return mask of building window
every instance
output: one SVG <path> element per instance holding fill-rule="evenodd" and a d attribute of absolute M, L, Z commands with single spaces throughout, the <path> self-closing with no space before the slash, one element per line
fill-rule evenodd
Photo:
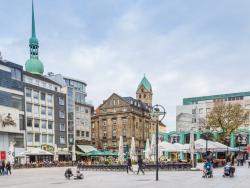
<path fill-rule="evenodd" d="M 28 103 L 26 103 L 26 112 L 32 112 L 32 104 Z"/>
<path fill-rule="evenodd" d="M 41 109 L 41 113 L 42 115 L 46 115 L 46 107 L 42 106 Z"/>
<path fill-rule="evenodd" d="M 90 132 L 86 131 L 86 137 L 89 137 L 89 133 Z"/>
<path fill-rule="evenodd" d="M 96 128 L 95 127 L 95 124 L 93 122 L 92 124 L 92 129 Z"/>
<path fill-rule="evenodd" d="M 16 80 L 21 81 L 21 71 L 20 70 L 15 68 L 11 68 L 11 78 Z"/>
<path fill-rule="evenodd" d="M 12 105 L 11 106 L 18 109 L 22 111 L 23 110 L 22 97 L 14 95 L 10 97 L 12 98 L 11 99 Z"/>
<path fill-rule="evenodd" d="M 116 130 L 114 128 L 112 131 L 112 136 L 115 137 L 116 137 Z"/>
<path fill-rule="evenodd" d="M 40 134 L 39 133 L 35 133 L 35 142 L 40 142 Z"/>
<path fill-rule="evenodd" d="M 26 97 L 31 97 L 32 95 L 32 90 L 27 88 L 26 89 Z"/>
<path fill-rule="evenodd" d="M 34 114 L 38 115 L 39 113 L 39 106 L 38 105 L 34 105 Z"/>
<path fill-rule="evenodd" d="M 65 124 L 64 123 L 60 123 L 60 131 L 65 131 Z"/>
<path fill-rule="evenodd" d="M 46 121 L 42 120 L 41 125 L 42 129 L 46 129 Z"/>
<path fill-rule="evenodd" d="M 48 135 L 48 143 L 53 143 L 53 135 Z"/>
<path fill-rule="evenodd" d="M 27 141 L 29 142 L 33 142 L 33 134 L 32 133 L 28 133 L 27 136 Z"/>
<path fill-rule="evenodd" d="M 203 114 L 203 108 L 200 108 L 199 110 L 199 114 Z"/>
<path fill-rule="evenodd" d="M 52 116 L 52 108 L 50 106 L 48 109 L 48 116 Z"/>
<path fill-rule="evenodd" d="M 196 114 L 196 109 L 192 109 L 192 114 Z"/>
<path fill-rule="evenodd" d="M 46 99 L 46 94 L 42 92 L 40 97 L 42 101 L 45 101 Z"/>
<path fill-rule="evenodd" d="M 207 108 L 206 111 L 206 113 L 210 113 L 211 109 L 209 108 Z"/>
<path fill-rule="evenodd" d="M 59 117 L 61 118 L 65 118 L 65 114 L 64 111 L 59 111 Z"/>
<path fill-rule="evenodd" d="M 80 108 L 77 104 L 76 106 L 75 109 L 76 107 L 76 112 L 80 112 Z"/>
<path fill-rule="evenodd" d="M 47 143 L 47 135 L 44 135 L 43 133 L 42 138 L 42 143 Z"/>
<path fill-rule="evenodd" d="M 105 131 L 103 131 L 103 137 L 106 138 L 107 138 L 107 132 Z"/>
<path fill-rule="evenodd" d="M 64 105 L 64 99 L 61 97 L 59 97 L 59 105 Z"/>
<path fill-rule="evenodd" d="M 33 93 L 33 98 L 35 99 L 39 99 L 39 92 L 34 90 Z"/>
<path fill-rule="evenodd" d="M 60 136 L 60 144 L 65 144 L 65 137 L 64 136 Z"/>
<path fill-rule="evenodd" d="M 117 145 L 117 143 L 116 142 L 112 142 L 113 147 L 116 147 Z"/>
<path fill-rule="evenodd" d="M 121 104 L 120 103 L 119 98 L 117 101 L 117 105 Z"/>
<path fill-rule="evenodd" d="M 106 120 L 104 120 L 103 123 L 104 127 L 106 124 Z"/>
<path fill-rule="evenodd" d="M 29 118 L 27 120 L 27 127 L 32 127 L 32 120 L 33 119 Z"/>
<path fill-rule="evenodd" d="M 48 123 L 48 129 L 53 129 L 53 123 L 54 122 L 50 121 Z"/>
<path fill-rule="evenodd" d="M 78 138 L 80 135 L 80 131 L 78 130 L 76 131 Z"/>
<path fill-rule="evenodd" d="M 85 133 L 84 131 L 81 131 L 81 136 L 84 137 Z"/>
<path fill-rule="evenodd" d="M 116 104 L 116 100 L 114 98 L 113 103 L 114 107 Z"/>
<path fill-rule="evenodd" d="M 141 94 L 139 94 L 139 99 L 141 99 Z"/>
<path fill-rule="evenodd" d="M 53 95 L 49 94 L 47 96 L 47 102 L 52 103 L 52 96 Z"/>
<path fill-rule="evenodd" d="M 115 125 L 117 124 L 117 120 L 115 119 L 112 120 L 114 126 Z"/>
<path fill-rule="evenodd" d="M 85 113 L 88 113 L 88 109 L 85 109 Z"/>
<path fill-rule="evenodd" d="M 35 128 L 39 128 L 40 127 L 39 123 L 40 125 L 40 121 L 36 119 L 34 121 L 34 126 Z"/>
<path fill-rule="evenodd" d="M 192 123 L 196 123 L 196 118 L 192 118 Z"/>

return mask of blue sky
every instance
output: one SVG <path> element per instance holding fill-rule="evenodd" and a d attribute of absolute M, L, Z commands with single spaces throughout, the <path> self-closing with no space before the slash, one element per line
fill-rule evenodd
<path fill-rule="evenodd" d="M 75 77 L 87 82 L 88 99 L 96 106 L 114 92 L 122 96 L 134 96 L 137 87 L 145 72 L 153 87 L 154 95 L 154 102 L 164 105 L 167 110 L 167 116 L 165 120 L 170 130 L 175 130 L 175 117 L 176 105 L 182 104 L 182 98 L 187 97 L 244 91 L 250 91 L 250 61 L 250 19 L 250 0 L 202 0 L 121 0 L 34 0 L 37 36 L 40 43 L 39 56 L 45 67 L 45 72 L 61 73 L 67 76 Z M 24 65 L 29 56 L 28 40 L 31 33 L 31 0 L 0 0 L 0 48 L 3 58 Z"/>

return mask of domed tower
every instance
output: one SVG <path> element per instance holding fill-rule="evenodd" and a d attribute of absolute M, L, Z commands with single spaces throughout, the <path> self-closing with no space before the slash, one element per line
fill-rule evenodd
<path fill-rule="evenodd" d="M 29 40 L 30 54 L 30 58 L 26 61 L 25 65 L 25 69 L 26 71 L 31 73 L 36 74 L 42 75 L 44 71 L 44 68 L 42 63 L 39 59 L 38 55 L 38 51 L 39 45 L 37 37 L 36 38 L 35 23 L 34 11 L 33 0 L 32 3 L 32 35 L 30 39 Z"/>
<path fill-rule="evenodd" d="M 150 83 L 146 77 L 145 74 L 144 76 L 137 88 L 136 95 L 136 99 L 139 100 L 140 100 L 145 103 L 151 106 L 152 106 L 152 95 L 153 97 L 152 87 Z"/>

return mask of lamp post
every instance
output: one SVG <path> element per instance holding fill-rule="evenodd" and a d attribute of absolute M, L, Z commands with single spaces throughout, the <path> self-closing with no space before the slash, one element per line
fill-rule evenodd
<path fill-rule="evenodd" d="M 209 129 L 206 127 L 204 131 L 203 130 L 205 141 L 206 139 L 206 150 L 205 148 L 206 152 L 206 156 L 205 154 L 207 160 L 208 156 L 208 140 L 210 136 L 210 134 L 211 134 Z"/>
<path fill-rule="evenodd" d="M 159 177 L 158 179 L 159 166 L 158 151 L 158 147 L 159 131 L 159 122 L 161 122 L 164 118 L 166 114 L 165 108 L 161 105 L 157 104 L 152 107 L 151 117 L 153 121 L 156 121 L 156 138 L 155 136 L 156 142 L 156 181 L 158 181 Z"/>

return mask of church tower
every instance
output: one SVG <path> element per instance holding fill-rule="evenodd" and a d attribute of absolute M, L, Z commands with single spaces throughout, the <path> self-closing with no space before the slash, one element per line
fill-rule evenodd
<path fill-rule="evenodd" d="M 29 40 L 30 54 L 30 58 L 26 61 L 25 65 L 25 69 L 26 71 L 31 73 L 36 74 L 42 75 L 44 71 L 43 63 L 39 60 L 38 51 L 39 45 L 38 40 L 36 36 L 35 25 L 35 20 L 34 11 L 33 0 L 32 2 L 32 34 L 30 39 Z"/>
<path fill-rule="evenodd" d="M 149 105 L 150 106 L 152 106 L 152 95 L 153 97 L 152 87 L 149 81 L 148 80 L 145 75 L 144 76 L 137 88 L 136 95 L 136 99 L 139 100 L 140 100 L 145 103 Z"/>

